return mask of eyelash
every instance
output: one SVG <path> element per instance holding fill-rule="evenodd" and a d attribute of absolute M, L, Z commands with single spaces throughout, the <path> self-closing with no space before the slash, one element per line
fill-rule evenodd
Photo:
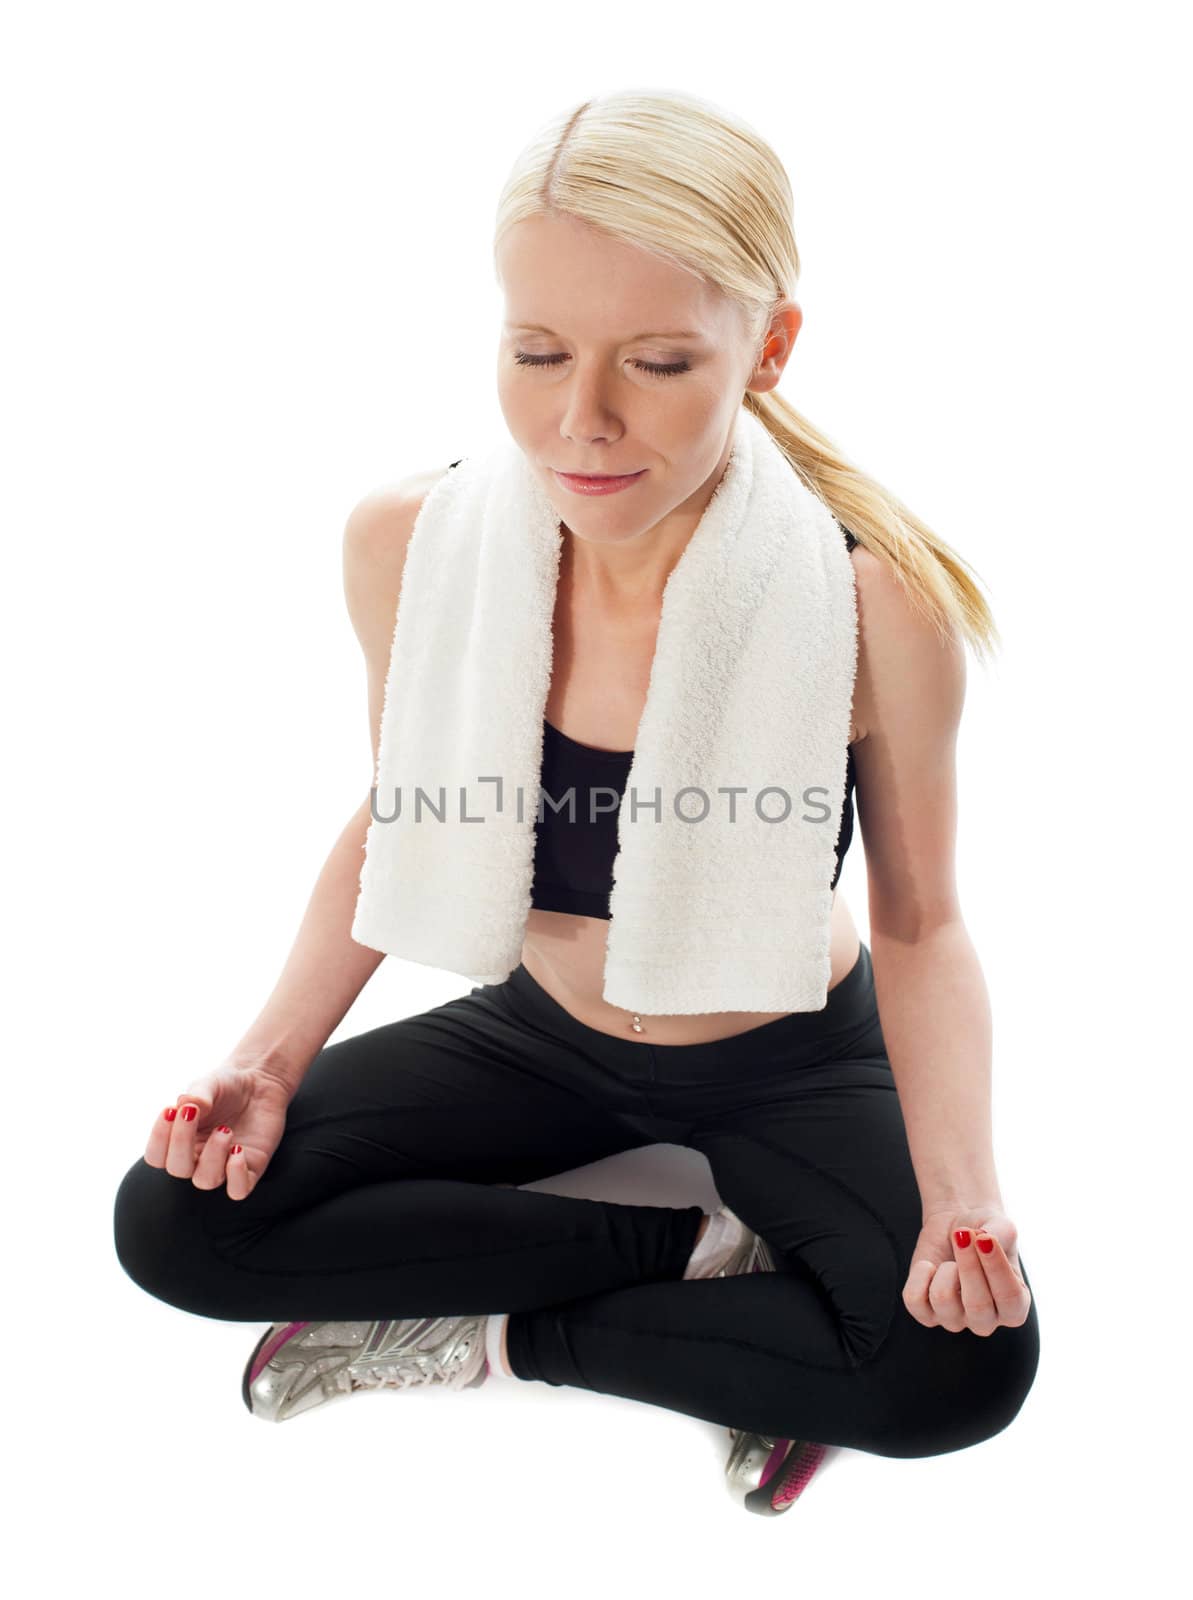
<path fill-rule="evenodd" d="M 685 359 L 674 364 L 662 365 L 635 360 L 633 364 L 643 371 L 655 377 L 664 378 L 690 371 L 690 365 Z M 517 351 L 514 358 L 518 364 L 534 367 L 545 367 L 554 366 L 566 358 L 562 355 L 534 356 L 525 352 Z"/>

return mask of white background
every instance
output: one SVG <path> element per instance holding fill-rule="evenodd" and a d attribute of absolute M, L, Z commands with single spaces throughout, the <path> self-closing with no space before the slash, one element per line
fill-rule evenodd
<path fill-rule="evenodd" d="M 1168 1595 L 1183 1564 L 1184 1195 L 1175 1178 L 1187 1145 L 1186 741 L 1189 356 L 1185 77 L 1169 5 L 751 5 L 453 6 L 113 3 L 12 8 L 3 25 L 3 483 L 7 810 L 6 1422 L 26 1591 L 109 1583 L 124 1595 L 413 1593 L 729 1595 L 766 1588 L 982 1596 L 1053 1593 L 1059 1582 Z M 744 115 L 776 148 L 792 176 L 805 322 L 781 391 L 976 567 L 1006 641 L 994 667 L 972 666 L 960 751 L 959 886 L 995 1009 L 997 1167 L 1036 1291 L 1043 1349 L 1037 1382 L 1013 1427 L 969 1451 L 908 1462 L 840 1451 L 789 1515 L 769 1524 L 736 1508 L 720 1483 L 725 1430 L 641 1403 L 533 1384 L 361 1397 L 272 1429 L 242 1409 L 239 1372 L 261 1326 L 198 1319 L 152 1299 L 122 1274 L 111 1244 L 111 1200 L 161 1107 L 240 1037 L 274 983 L 325 855 L 371 781 L 364 672 L 340 592 L 340 539 L 347 512 L 370 489 L 461 456 L 494 426 L 498 295 L 489 258 L 495 198 L 516 153 L 547 117 L 591 94 L 634 85 L 692 90 Z M 387 961 L 335 1037 L 423 1009 L 469 987 L 454 975 Z M 660 1204 L 713 1203 L 704 1168 L 661 1150 L 654 1168 L 598 1173 L 613 1199 L 630 1171 L 671 1185 Z M 866 936 L 863 852 L 854 844 L 841 886 Z"/>

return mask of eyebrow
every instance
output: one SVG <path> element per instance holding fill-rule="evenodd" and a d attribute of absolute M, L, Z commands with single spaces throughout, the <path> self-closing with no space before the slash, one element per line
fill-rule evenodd
<path fill-rule="evenodd" d="M 636 334 L 624 342 L 633 342 L 655 338 L 676 339 L 700 339 L 704 336 L 698 331 L 691 330 L 667 331 L 656 331 Z M 555 331 L 541 325 L 514 323 L 507 323 L 506 327 L 512 331 L 539 332 L 558 336 Z"/>

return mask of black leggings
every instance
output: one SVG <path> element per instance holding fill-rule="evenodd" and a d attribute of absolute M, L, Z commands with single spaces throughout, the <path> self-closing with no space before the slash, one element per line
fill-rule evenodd
<path fill-rule="evenodd" d="M 235 1321 L 347 1320 L 508 1311 L 507 1354 L 515 1376 L 635 1399 L 730 1427 L 901 1457 L 941 1454 L 986 1440 L 1014 1419 L 1035 1377 L 1039 1347 L 1035 1297 L 1026 1323 L 985 1336 L 922 1326 L 900 1299 L 923 1217 L 879 1017 L 867 946 L 819 1013 L 796 1013 L 717 1043 L 666 1046 L 603 1034 L 572 1018 L 520 965 L 507 980 L 323 1048 L 290 1103 L 285 1132 L 268 1168 L 247 1200 L 231 1201 L 224 1187 L 206 1191 L 137 1159 L 115 1195 L 115 1247 L 122 1268 L 149 1293 L 191 1313 Z M 703 1210 L 632 1205 L 511 1188 L 659 1141 L 702 1151 L 722 1200 L 773 1247 L 779 1272 L 684 1280 Z"/>

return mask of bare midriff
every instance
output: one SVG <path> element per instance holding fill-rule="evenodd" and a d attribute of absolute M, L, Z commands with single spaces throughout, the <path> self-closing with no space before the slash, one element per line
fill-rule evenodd
<path fill-rule="evenodd" d="M 672 1016 L 637 1013 L 643 1032 L 633 1028 L 634 1013 L 611 1005 L 602 998 L 606 946 L 610 924 L 607 920 L 532 908 L 528 916 L 521 959 L 529 975 L 576 1019 L 595 1030 L 620 1037 L 663 1045 L 697 1044 L 727 1038 L 775 1020 L 790 1013 L 730 1012 Z M 831 922 L 831 962 L 830 991 L 852 969 L 860 953 L 859 936 L 845 899 L 834 892 Z"/>

